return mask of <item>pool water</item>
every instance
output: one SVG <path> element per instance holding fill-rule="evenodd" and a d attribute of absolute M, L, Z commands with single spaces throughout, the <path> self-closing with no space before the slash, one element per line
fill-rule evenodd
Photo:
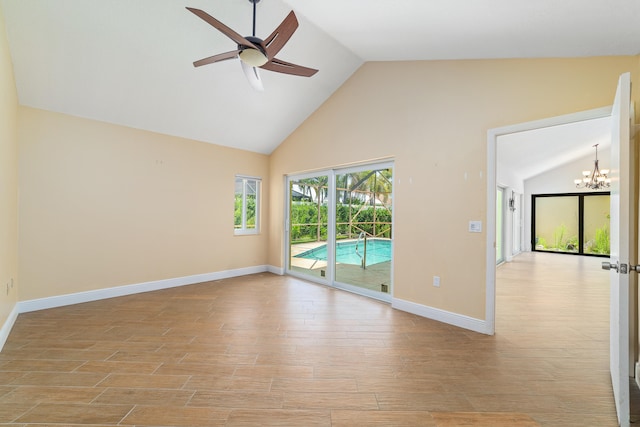
<path fill-rule="evenodd" d="M 367 266 L 391 260 L 391 240 L 381 239 L 368 239 L 366 242 L 366 264 Z M 356 241 L 349 241 L 347 242 L 338 242 L 336 245 L 336 263 L 361 265 L 361 259 L 356 252 Z M 320 260 L 327 260 L 327 246 L 323 245 L 294 256 L 298 258 L 302 258 Z M 358 251 L 360 255 L 364 255 L 364 241 L 361 240 L 358 246 Z"/>

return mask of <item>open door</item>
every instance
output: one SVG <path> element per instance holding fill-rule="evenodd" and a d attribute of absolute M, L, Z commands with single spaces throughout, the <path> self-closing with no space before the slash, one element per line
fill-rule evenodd
<path fill-rule="evenodd" d="M 632 202 L 634 154 L 630 139 L 630 95 L 631 91 L 630 74 L 626 73 L 620 76 L 612 110 L 612 134 L 610 176 L 612 180 L 610 203 L 610 261 L 603 263 L 603 268 L 610 270 L 610 369 L 618 419 L 620 426 L 630 426 L 629 382 L 630 350 L 630 309 L 629 263 L 634 252 L 631 245 L 636 241 L 630 233 L 636 230 L 630 223 L 635 220 L 635 208 Z"/>

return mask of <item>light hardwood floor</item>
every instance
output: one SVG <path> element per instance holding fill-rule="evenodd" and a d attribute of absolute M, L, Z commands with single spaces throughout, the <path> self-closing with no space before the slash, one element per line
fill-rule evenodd
<path fill-rule="evenodd" d="M 608 276 L 599 269 L 600 259 L 544 254 L 524 254 L 498 270 L 496 336 L 481 335 L 395 310 L 380 302 L 291 278 L 266 273 L 60 308 L 20 315 L 0 357 L 0 423 L 11 425 L 121 426 L 438 426 L 617 426 L 608 370 Z"/>

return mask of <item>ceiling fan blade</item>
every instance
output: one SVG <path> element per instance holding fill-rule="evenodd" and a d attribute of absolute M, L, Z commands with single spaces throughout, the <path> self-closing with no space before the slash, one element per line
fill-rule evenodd
<path fill-rule="evenodd" d="M 250 47 L 254 49 L 259 49 L 256 45 L 245 38 L 221 22 L 217 20 L 210 15 L 203 11 L 199 9 L 187 7 L 185 8 L 197 16 L 217 29 L 239 45 Z"/>
<path fill-rule="evenodd" d="M 243 61 L 240 61 L 243 71 L 247 79 L 253 88 L 258 91 L 262 91 L 264 90 L 261 78 L 260 77 L 259 71 L 257 67 L 253 67 L 249 65 Z"/>
<path fill-rule="evenodd" d="M 292 10 L 288 15 L 270 36 L 264 40 L 264 45 L 269 59 L 273 59 L 291 37 L 298 27 L 298 22 L 294 12 Z"/>
<path fill-rule="evenodd" d="M 194 67 L 197 67 L 222 61 L 230 59 L 237 58 L 238 56 L 238 51 L 236 50 L 228 52 L 219 54 L 196 61 L 193 63 Z"/>
<path fill-rule="evenodd" d="M 301 66 L 284 61 L 274 58 L 269 62 L 260 67 L 267 70 L 282 73 L 296 75 L 306 77 L 310 77 L 317 73 L 319 70 Z"/>

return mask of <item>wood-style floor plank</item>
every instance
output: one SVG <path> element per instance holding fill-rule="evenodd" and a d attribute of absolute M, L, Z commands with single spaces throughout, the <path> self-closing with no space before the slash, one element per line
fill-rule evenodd
<path fill-rule="evenodd" d="M 0 424 L 12 426 L 62 425 L 74 427 L 108 425 L 133 426 L 415 426 L 438 427 L 464 426 L 519 427 L 548 426 L 617 426 L 608 368 L 608 276 L 600 271 L 600 259 L 527 252 L 497 270 L 496 336 L 481 335 L 393 309 L 384 303 L 296 279 L 264 273 L 19 315 L 0 357 Z"/>

